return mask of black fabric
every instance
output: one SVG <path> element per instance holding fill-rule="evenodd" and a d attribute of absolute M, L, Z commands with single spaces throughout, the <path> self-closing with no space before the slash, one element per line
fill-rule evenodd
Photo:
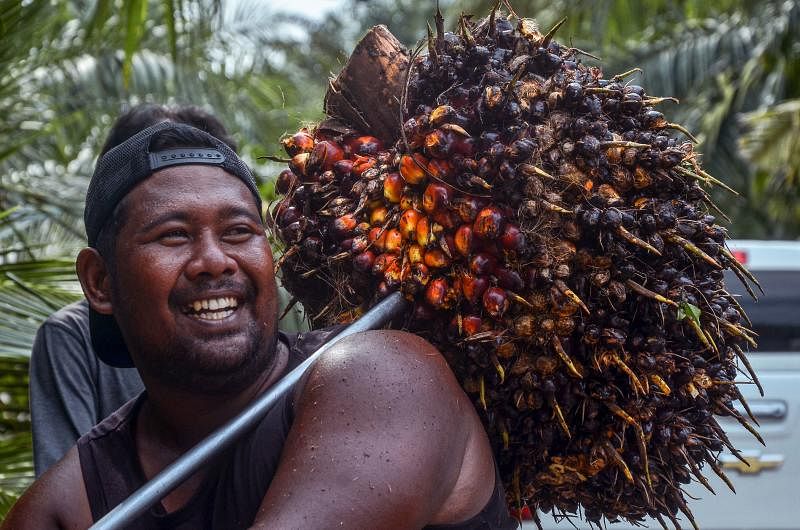
<path fill-rule="evenodd" d="M 222 156 L 218 158 L 203 156 L 202 163 L 213 163 L 239 179 L 251 190 L 261 213 L 261 201 L 256 182 L 246 165 L 230 147 L 210 134 L 186 124 L 164 121 L 139 132 L 104 154 L 98 161 L 87 191 L 84 215 L 84 220 L 89 246 L 95 246 L 99 233 L 121 199 L 136 185 L 158 169 L 162 153 L 167 161 L 176 150 L 167 150 L 160 152 L 150 153 L 150 144 L 155 136 L 169 130 L 180 130 L 189 131 L 207 140 Z M 179 156 L 167 165 L 186 164 L 197 164 L 201 157 L 188 156 L 189 150 L 180 149 L 185 156 Z"/>
<path fill-rule="evenodd" d="M 273 406 L 257 427 L 211 464 L 202 485 L 183 508 L 168 514 L 160 504 L 139 518 L 128 530 L 230 530 L 250 527 L 276 470 L 285 441 L 293 420 L 293 390 Z M 79 458 L 92 515 L 95 522 L 144 484 L 145 480 L 134 445 L 135 418 L 147 395 L 142 393 L 92 430 L 78 441 Z M 429 526 L 427 530 L 454 530 L 515 529 L 519 526 L 508 514 L 501 481 L 497 476 L 494 491 L 485 508 L 473 518 L 460 524 Z M 341 327 L 289 336 L 281 332 L 279 344 L 290 348 L 290 371 L 340 330 Z"/>
<path fill-rule="evenodd" d="M 263 208 L 257 185 L 247 166 L 230 147 L 210 134 L 186 124 L 164 121 L 139 132 L 104 154 L 98 161 L 87 191 L 84 214 L 84 221 L 89 246 L 95 247 L 100 232 L 118 204 L 135 186 L 160 168 L 175 165 L 210 164 L 217 165 L 243 182 L 253 194 L 260 215 Z M 126 368 L 134 366 L 113 315 L 102 315 L 90 309 L 90 325 L 92 344 L 96 353 L 103 361 L 112 366 Z M 202 147 L 164 150 L 150 153 L 150 146 L 153 139 L 159 134 L 170 130 L 190 131 L 207 140 L 213 149 Z"/>

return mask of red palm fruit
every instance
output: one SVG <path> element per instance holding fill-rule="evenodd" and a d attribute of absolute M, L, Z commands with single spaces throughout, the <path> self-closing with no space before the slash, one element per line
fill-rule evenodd
<path fill-rule="evenodd" d="M 372 227 L 369 232 L 368 237 L 372 246 L 376 248 L 381 251 L 385 250 L 386 230 L 380 227 Z"/>
<path fill-rule="evenodd" d="M 307 163 L 308 167 L 323 171 L 332 170 L 335 164 L 344 158 L 344 151 L 341 146 L 331 141 L 324 140 L 317 143 L 312 150 Z"/>
<path fill-rule="evenodd" d="M 371 168 L 376 165 L 377 162 L 374 158 L 356 155 L 353 161 L 352 169 L 352 173 L 360 177 L 366 170 Z"/>
<path fill-rule="evenodd" d="M 288 193 L 298 184 L 299 180 L 296 174 L 289 169 L 285 169 L 277 176 L 275 183 L 275 191 L 279 194 L 284 195 Z"/>
<path fill-rule="evenodd" d="M 469 268 L 472 273 L 476 275 L 488 275 L 493 274 L 497 265 L 497 259 L 494 255 L 486 253 L 478 253 L 473 255 L 469 262 Z"/>
<path fill-rule="evenodd" d="M 353 267 L 357 270 L 364 272 L 369 272 L 372 268 L 375 262 L 376 257 L 374 253 L 370 250 L 366 250 L 356 255 L 353 259 Z"/>
<path fill-rule="evenodd" d="M 500 244 L 502 245 L 503 249 L 510 252 L 519 253 L 523 251 L 526 245 L 526 240 L 524 235 L 516 225 L 507 222 L 500 237 Z"/>
<path fill-rule="evenodd" d="M 510 305 L 507 295 L 503 289 L 495 287 L 489 287 L 484 293 L 482 299 L 484 308 L 489 315 L 497 319 L 501 318 Z"/>
<path fill-rule="evenodd" d="M 424 142 L 425 149 L 428 155 L 435 158 L 444 159 L 450 156 L 451 150 L 452 136 L 441 130 L 435 129 L 426 135 Z"/>
<path fill-rule="evenodd" d="M 523 289 L 525 284 L 521 277 L 516 271 L 502 267 L 497 267 L 495 270 L 495 274 L 499 286 L 505 289 L 515 292 L 519 292 Z"/>
<path fill-rule="evenodd" d="M 358 254 L 367 250 L 369 243 L 368 237 L 364 235 L 359 235 L 351 239 L 351 245 L 349 250 L 354 254 Z"/>
<path fill-rule="evenodd" d="M 489 240 L 497 239 L 502 232 L 504 217 L 499 209 L 493 206 L 489 206 L 481 210 L 478 214 L 473 224 L 473 232 L 477 237 Z"/>
<path fill-rule="evenodd" d="M 443 268 L 449 266 L 450 260 L 444 252 L 441 249 L 436 248 L 427 250 L 424 254 L 423 261 L 428 267 L 433 268 Z"/>
<path fill-rule="evenodd" d="M 468 257 L 472 250 L 473 235 L 471 226 L 464 224 L 457 229 L 454 235 L 454 250 L 464 257 Z"/>
<path fill-rule="evenodd" d="M 372 227 L 369 222 L 365 221 L 363 221 L 357 224 L 354 231 L 356 234 L 363 235 L 368 235 L 369 232 Z"/>
<path fill-rule="evenodd" d="M 410 267 L 410 288 L 414 293 L 421 292 L 422 289 L 426 287 L 430 280 L 430 269 L 423 263 L 413 263 Z"/>
<path fill-rule="evenodd" d="M 352 138 L 345 143 L 350 153 L 357 155 L 374 155 L 383 149 L 383 144 L 377 137 L 366 135 Z"/>
<path fill-rule="evenodd" d="M 342 240 L 339 245 L 339 249 L 343 252 L 351 252 L 353 244 L 354 238 L 349 238 Z"/>
<path fill-rule="evenodd" d="M 481 317 L 474 315 L 468 315 L 462 317 L 462 327 L 463 335 L 470 336 L 475 334 L 481 331 L 482 323 Z"/>
<path fill-rule="evenodd" d="M 428 125 L 431 127 L 437 127 L 449 121 L 457 112 L 452 106 L 446 105 L 441 105 L 432 110 L 428 118 Z"/>
<path fill-rule="evenodd" d="M 432 220 L 437 224 L 441 226 L 446 229 L 451 230 L 458 225 L 459 220 L 457 215 L 451 211 L 444 209 L 434 211 L 431 215 Z"/>
<path fill-rule="evenodd" d="M 395 287 L 401 283 L 402 273 L 401 261 L 395 260 L 388 264 L 384 273 L 384 281 L 391 287 Z"/>
<path fill-rule="evenodd" d="M 427 168 L 429 173 L 434 176 L 441 179 L 446 179 L 453 174 L 453 167 L 448 160 L 438 159 L 434 159 L 429 162 Z"/>
<path fill-rule="evenodd" d="M 399 253 L 402 249 L 404 239 L 402 235 L 399 230 L 393 228 L 386 231 L 385 236 L 385 241 L 384 245 L 386 252 L 395 253 Z"/>
<path fill-rule="evenodd" d="M 344 159 L 334 163 L 333 170 L 336 175 L 340 177 L 344 177 L 349 175 L 353 169 L 354 164 L 353 160 Z"/>
<path fill-rule="evenodd" d="M 388 213 L 388 209 L 384 206 L 381 205 L 372 209 L 369 214 L 370 224 L 374 226 L 379 226 L 383 225 L 386 219 Z"/>
<path fill-rule="evenodd" d="M 391 203 L 399 203 L 402 195 L 404 184 L 403 179 L 399 173 L 390 173 L 386 175 L 384 182 L 383 191 L 384 198 Z"/>
<path fill-rule="evenodd" d="M 353 233 L 357 223 L 355 216 L 351 214 L 346 214 L 333 220 L 332 223 L 331 230 L 334 236 L 338 237 L 339 239 L 343 239 Z"/>
<path fill-rule="evenodd" d="M 425 216 L 421 216 L 418 221 L 416 227 L 416 238 L 417 242 L 423 249 L 428 247 L 436 239 L 431 228 L 429 219 Z"/>
<path fill-rule="evenodd" d="M 466 273 L 460 274 L 461 291 L 465 299 L 471 304 L 476 307 L 479 305 L 481 298 L 486 290 L 489 286 L 489 281 L 485 278 L 481 276 L 477 276 Z"/>
<path fill-rule="evenodd" d="M 285 150 L 289 156 L 293 157 L 297 154 L 311 152 L 314 147 L 314 139 L 311 135 L 304 131 L 300 131 L 287 138 L 284 138 L 281 142 Z"/>
<path fill-rule="evenodd" d="M 406 210 L 412 209 L 421 210 L 421 202 L 419 198 L 418 194 L 410 193 L 407 192 L 402 195 L 399 203 L 401 210 L 405 211 Z"/>
<path fill-rule="evenodd" d="M 384 253 L 380 254 L 375 258 L 372 269 L 372 273 L 377 276 L 379 275 L 383 275 L 384 273 L 389 267 L 392 264 L 397 260 L 397 256 L 392 254 Z"/>
<path fill-rule="evenodd" d="M 448 187 L 438 182 L 436 183 L 431 183 L 427 186 L 423 195 L 422 202 L 423 210 L 430 214 L 448 207 L 450 203 L 450 191 Z"/>
<path fill-rule="evenodd" d="M 413 209 L 408 209 L 403 212 L 398 222 L 398 228 L 405 239 L 414 239 L 417 223 L 421 217 L 420 213 Z"/>
<path fill-rule="evenodd" d="M 307 170 L 310 154 L 305 152 L 294 155 L 288 164 L 291 171 L 300 176 L 307 176 Z"/>
<path fill-rule="evenodd" d="M 453 304 L 453 297 L 450 287 L 445 279 L 440 277 L 432 280 L 428 283 L 425 294 L 425 301 L 435 309 L 447 309 Z"/>
<path fill-rule="evenodd" d="M 428 163 L 427 159 L 420 153 L 414 153 L 413 157 L 408 155 L 403 155 L 400 160 L 400 172 L 402 176 L 409 185 L 416 185 L 424 182 L 427 178 L 425 170 Z"/>
<path fill-rule="evenodd" d="M 417 244 L 413 244 L 408 247 L 406 255 L 408 259 L 411 263 L 417 263 L 422 262 L 424 258 L 423 249 Z"/>

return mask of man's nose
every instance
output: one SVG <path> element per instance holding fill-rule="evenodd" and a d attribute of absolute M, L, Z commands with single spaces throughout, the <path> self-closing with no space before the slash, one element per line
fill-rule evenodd
<path fill-rule="evenodd" d="M 190 279 L 194 280 L 202 276 L 217 277 L 234 273 L 238 268 L 238 263 L 226 250 L 223 243 L 212 234 L 205 234 L 199 238 L 195 242 L 191 258 L 185 269 L 186 276 Z"/>

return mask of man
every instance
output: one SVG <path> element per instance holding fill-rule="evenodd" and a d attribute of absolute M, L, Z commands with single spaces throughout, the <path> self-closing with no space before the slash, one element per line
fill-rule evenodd
<path fill-rule="evenodd" d="M 277 332 L 276 286 L 270 249 L 262 224 L 261 203 L 252 176 L 236 154 L 216 138 L 188 126 L 164 122 L 136 134 L 100 158 L 87 195 L 85 217 L 89 246 L 78 255 L 77 271 L 90 306 L 91 334 L 98 353 L 110 347 L 131 356 L 147 391 L 96 427 L 26 492 L 5 521 L 3 528 L 85 528 L 274 384 L 311 349 Z M 266 415 L 265 420 L 232 448 L 172 492 L 138 521 L 135 528 L 436 528 L 512 528 L 486 436 L 475 413 L 440 354 L 426 341 L 403 332 L 376 330 L 342 340 L 311 368 L 307 377 Z"/>
<path fill-rule="evenodd" d="M 112 356 L 105 362 L 97 356 L 91 344 L 88 303 L 85 299 L 60 309 L 44 322 L 38 331 L 32 350 L 30 368 L 30 397 L 35 470 L 37 477 L 62 458 L 81 436 L 89 431 L 92 427 L 142 391 L 143 385 L 136 369 L 126 359 L 122 366 L 113 365 L 117 356 Z M 196 106 L 180 106 L 170 107 L 154 104 L 144 104 L 132 108 L 117 123 L 102 149 L 100 156 L 142 129 L 165 120 L 191 125 L 208 133 L 222 141 L 235 151 L 237 147 L 224 126 L 215 116 Z M 289 312 L 289 317 L 281 320 L 281 329 L 296 331 L 301 328 L 295 312 Z M 281 290 L 281 306 L 286 305 L 285 291 Z"/>

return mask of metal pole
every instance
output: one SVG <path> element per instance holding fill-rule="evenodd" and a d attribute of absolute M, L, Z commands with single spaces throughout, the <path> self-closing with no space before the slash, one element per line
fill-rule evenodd
<path fill-rule="evenodd" d="M 274 385 L 228 423 L 218 429 L 176 460 L 93 525 L 89 530 L 104 530 L 119 529 L 128 525 L 201 468 L 205 462 L 217 455 L 254 427 L 282 395 L 291 389 L 300 379 L 308 368 L 326 351 L 341 339 L 352 334 L 381 327 L 404 310 L 407 304 L 400 293 L 393 293 L 354 322 L 317 350 L 302 363 Z"/>

